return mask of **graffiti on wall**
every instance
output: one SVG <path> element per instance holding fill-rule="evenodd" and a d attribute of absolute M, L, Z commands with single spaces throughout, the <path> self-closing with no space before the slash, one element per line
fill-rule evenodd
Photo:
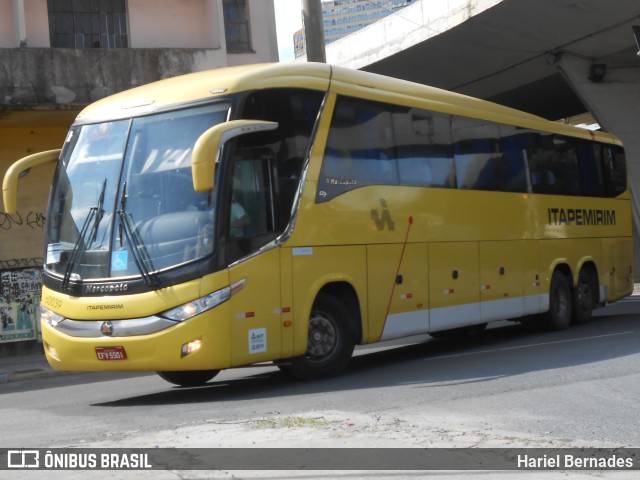
<path fill-rule="evenodd" d="M 42 213 L 30 211 L 26 214 L 22 214 L 18 211 L 13 215 L 9 215 L 8 213 L 0 211 L 0 230 L 10 230 L 14 227 L 27 227 L 33 229 L 42 229 L 44 226 L 46 218 Z"/>
<path fill-rule="evenodd" d="M 0 343 L 7 342 L 37 339 L 39 334 L 38 315 L 41 292 L 41 269 L 26 269 L 24 270 L 6 271 L 0 272 Z"/>

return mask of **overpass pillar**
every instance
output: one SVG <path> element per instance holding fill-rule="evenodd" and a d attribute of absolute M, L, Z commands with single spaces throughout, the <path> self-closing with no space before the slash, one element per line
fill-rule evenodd
<path fill-rule="evenodd" d="M 575 92 L 604 129 L 618 136 L 625 145 L 632 195 L 636 253 L 640 244 L 638 229 L 640 225 L 640 117 L 637 112 L 640 101 L 640 61 L 634 56 L 627 67 L 608 65 L 603 79 L 592 79 L 591 71 L 592 61 L 564 53 L 557 62 L 558 67 Z M 640 255 L 636 255 L 636 279 L 640 274 Z"/>

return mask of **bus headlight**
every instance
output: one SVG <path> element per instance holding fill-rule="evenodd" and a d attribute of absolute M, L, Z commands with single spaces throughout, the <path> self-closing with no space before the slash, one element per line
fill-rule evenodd
<path fill-rule="evenodd" d="M 64 320 L 65 318 L 51 311 L 45 307 L 41 303 L 40 308 L 40 319 L 50 326 L 55 328 L 58 324 Z"/>
<path fill-rule="evenodd" d="M 179 322 L 186 320 L 200 314 L 225 302 L 242 288 L 246 282 L 244 279 L 239 282 L 202 297 L 161 313 L 159 315 L 168 319 Z"/>

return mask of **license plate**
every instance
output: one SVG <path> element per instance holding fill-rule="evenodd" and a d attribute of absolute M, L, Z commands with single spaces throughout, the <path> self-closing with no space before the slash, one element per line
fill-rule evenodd
<path fill-rule="evenodd" d="M 113 360 L 126 360 L 127 356 L 124 347 L 120 346 L 114 346 L 110 347 L 95 347 L 95 349 L 98 360 L 108 361 Z"/>

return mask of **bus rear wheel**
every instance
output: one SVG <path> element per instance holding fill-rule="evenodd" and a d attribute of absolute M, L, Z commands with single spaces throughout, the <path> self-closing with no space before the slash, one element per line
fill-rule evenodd
<path fill-rule="evenodd" d="M 597 279 L 594 273 L 590 270 L 583 267 L 580 271 L 576 288 L 575 287 L 573 298 L 573 322 L 576 324 L 583 324 L 590 320 L 593 310 L 598 301 L 598 293 L 599 287 Z"/>
<path fill-rule="evenodd" d="M 168 382 L 179 386 L 188 387 L 204 385 L 218 374 L 221 370 L 195 370 L 191 371 L 171 371 L 157 372 L 159 376 Z"/>
<path fill-rule="evenodd" d="M 548 330 L 562 330 L 568 328 L 571 323 L 572 317 L 572 310 L 573 298 L 571 288 L 567 276 L 557 269 L 553 274 L 550 285 L 549 298 L 549 310 L 546 317 Z"/>
<path fill-rule="evenodd" d="M 320 294 L 315 302 L 310 315 L 309 324 L 307 353 L 303 356 L 294 358 L 289 362 L 278 365 L 280 369 L 296 378 L 304 380 L 330 377 L 338 374 L 346 367 L 351 358 L 355 344 L 351 328 L 353 318 L 348 308 L 332 295 Z"/>

